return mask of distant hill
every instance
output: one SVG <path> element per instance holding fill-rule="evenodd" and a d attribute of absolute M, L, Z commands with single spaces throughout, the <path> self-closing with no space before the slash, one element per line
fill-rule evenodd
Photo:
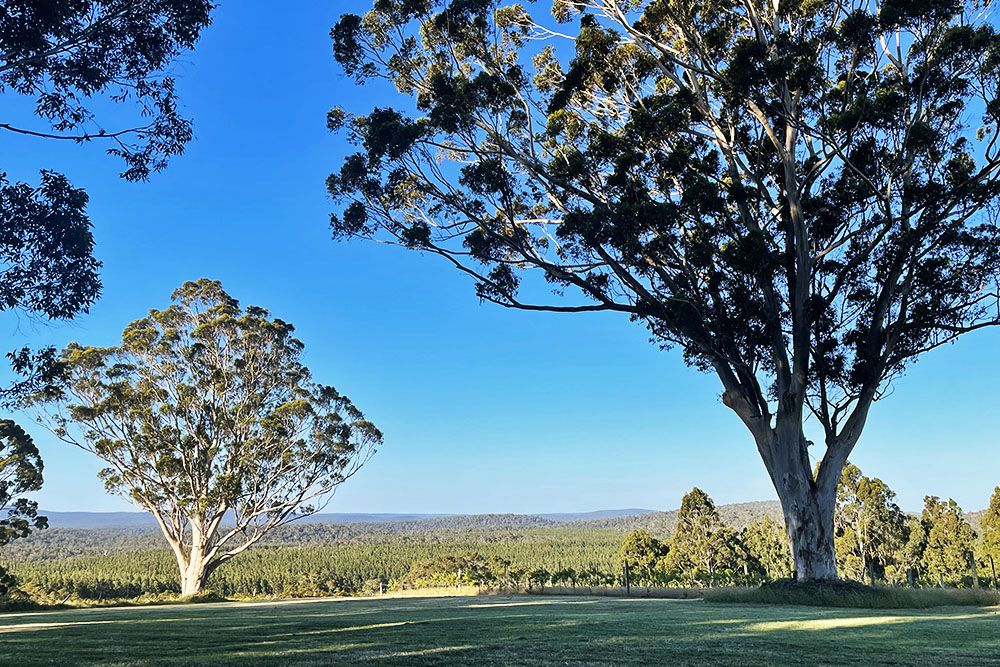
<path fill-rule="evenodd" d="M 567 522 L 586 522 L 629 517 L 655 513 L 654 510 L 631 508 L 627 509 L 613 509 L 574 513 L 512 514 L 457 515 L 441 514 L 367 513 L 319 513 L 298 519 L 295 523 L 306 524 L 366 524 L 428 522 L 427 526 L 439 525 L 443 527 L 463 525 L 478 527 L 501 525 L 514 526 L 537 525 L 554 525 Z M 51 528 L 100 529 L 128 528 L 133 529 L 156 528 L 156 522 L 150 514 L 143 512 L 64 512 L 43 510 L 39 512 L 47 517 Z"/>
<path fill-rule="evenodd" d="M 655 536 L 666 536 L 673 532 L 676 523 L 678 510 L 671 510 L 628 516 L 614 517 L 587 522 L 590 526 L 627 531 L 639 529 L 646 530 Z M 750 502 L 721 505 L 717 507 L 723 521 L 739 530 L 746 526 L 753 519 L 767 515 L 779 523 L 783 522 L 779 501 L 755 501 Z"/>
<path fill-rule="evenodd" d="M 633 508 L 575 513 L 446 515 L 439 514 L 349 513 L 321 513 L 305 517 L 279 529 L 264 539 L 269 544 L 321 544 L 391 540 L 396 538 L 429 540 L 450 539 L 456 534 L 479 535 L 490 533 L 493 539 L 516 539 L 526 531 L 551 528 L 578 529 L 588 531 L 609 531 L 622 534 L 637 529 L 644 529 L 660 539 L 670 535 L 675 528 L 678 510 L 660 511 Z M 96 546 L 112 544 L 125 549 L 161 547 L 161 540 L 155 522 L 149 514 L 138 512 L 41 512 L 49 518 L 50 530 L 37 532 L 26 540 L 19 540 L 4 549 L 9 554 L 16 544 L 40 546 L 49 542 L 53 546 L 75 544 L 84 552 Z M 722 520 L 739 530 L 756 518 L 769 516 L 780 524 L 783 520 L 779 501 L 758 501 L 717 506 Z M 983 511 L 966 512 L 967 519 L 977 532 Z"/>
<path fill-rule="evenodd" d="M 41 510 L 40 513 L 48 518 L 49 526 L 55 528 L 103 529 L 110 528 L 156 528 L 156 523 L 151 514 L 144 512 L 65 512 Z M 304 523 L 332 523 L 336 524 L 353 523 L 372 523 L 410 521 L 442 517 L 449 515 L 433 514 L 346 513 L 319 513 L 298 520 Z"/>
<path fill-rule="evenodd" d="M 557 521 L 591 521 L 624 517 L 634 517 L 644 515 L 657 513 L 656 510 L 633 508 L 623 509 L 601 510 L 589 512 L 575 513 L 548 513 L 536 515 L 547 519 L 551 519 Z"/>

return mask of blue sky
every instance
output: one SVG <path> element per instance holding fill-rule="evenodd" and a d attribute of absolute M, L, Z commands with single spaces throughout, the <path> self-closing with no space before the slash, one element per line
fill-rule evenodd
<path fill-rule="evenodd" d="M 0 133 L 0 154 L 9 177 L 35 181 L 40 167 L 56 168 L 88 191 L 105 288 L 103 298 L 88 315 L 66 324 L 44 325 L 6 313 L 0 320 L 8 349 L 27 344 L 114 344 L 126 323 L 167 302 L 170 292 L 185 280 L 214 277 L 243 302 L 261 305 L 296 325 L 315 375 L 350 396 L 386 433 L 385 445 L 363 471 L 336 493 L 330 512 L 509 512 L 576 511 L 616 507 L 673 508 L 692 485 L 703 487 L 720 503 L 775 497 L 748 433 L 720 402 L 715 379 L 685 367 L 677 352 L 659 352 L 640 327 L 615 314 L 568 315 L 521 313 L 479 303 L 469 282 L 434 258 L 376 244 L 331 242 L 324 179 L 350 147 L 325 130 L 325 112 L 336 104 L 358 112 L 394 100 L 388 90 L 357 87 L 337 71 L 327 33 L 342 11 L 363 11 L 370 1 L 306 3 L 276 14 L 273 2 L 225 2 L 195 52 L 186 55 L 173 71 L 197 135 L 185 154 L 146 184 L 129 184 L 116 177 L 121 165 L 96 146 L 58 145 Z M 967 509 L 983 508 L 1000 477 L 997 410 L 1000 331 L 980 332 L 925 357 L 876 408 L 853 460 L 868 474 L 881 477 L 897 491 L 903 509 L 918 509 L 925 493 L 955 498 Z M 46 463 L 46 488 L 37 496 L 43 507 L 54 510 L 119 510 L 131 506 L 106 494 L 96 477 L 99 462 L 32 427 Z"/>

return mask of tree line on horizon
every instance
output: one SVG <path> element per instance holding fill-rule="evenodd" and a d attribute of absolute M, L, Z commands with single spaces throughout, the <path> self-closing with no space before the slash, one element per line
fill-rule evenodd
<path fill-rule="evenodd" d="M 629 585 L 651 587 L 699 587 L 756 585 L 790 577 L 792 564 L 787 539 L 780 525 L 767 515 L 755 517 L 739 530 L 725 523 L 708 494 L 696 488 L 686 495 L 672 532 L 655 536 L 645 529 L 633 530 L 622 539 L 617 530 L 568 527 L 487 528 L 422 532 L 360 534 L 325 545 L 309 537 L 317 526 L 307 526 L 301 542 L 275 540 L 242 555 L 208 577 L 209 590 L 228 596 L 314 596 L 370 594 L 398 589 L 437 587 L 469 587 L 542 590 L 552 586 L 579 588 L 624 587 L 627 574 Z M 1000 557 L 1000 486 L 994 491 L 976 536 L 955 501 L 928 496 L 921 515 L 906 515 L 894 504 L 893 493 L 881 480 L 864 476 L 855 466 L 847 466 L 838 494 L 838 568 L 842 578 L 894 586 L 988 588 L 998 586 L 992 569 Z M 7 561 L 26 593 L 39 601 L 149 599 L 181 593 L 169 553 L 139 545 L 115 547 L 105 538 L 112 551 L 103 553 L 84 548 L 84 555 L 52 557 L 59 544 L 41 544 L 41 550 L 19 549 Z M 81 553 L 81 547 L 67 545 L 68 553 Z"/>

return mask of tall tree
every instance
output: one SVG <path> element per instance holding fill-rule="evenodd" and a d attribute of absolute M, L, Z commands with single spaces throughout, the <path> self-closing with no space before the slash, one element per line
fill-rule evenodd
<path fill-rule="evenodd" d="M 934 496 L 926 496 L 921 521 L 926 531 L 926 544 L 923 552 L 922 563 L 925 572 L 930 579 L 943 585 L 947 581 L 958 581 L 968 573 L 975 535 L 958 504 L 952 498 L 945 502 Z"/>
<path fill-rule="evenodd" d="M 628 534 L 623 541 L 619 551 L 619 563 L 621 567 L 627 567 L 633 582 L 650 581 L 653 577 L 659 562 L 667 552 L 667 547 L 651 536 L 646 530 L 638 529 Z"/>
<path fill-rule="evenodd" d="M 1000 566 L 1000 485 L 994 490 L 988 507 L 981 518 L 980 527 L 980 556 L 990 568 L 991 576 L 995 576 L 993 571 Z M 1000 582 L 994 582 L 997 586 Z"/>
<path fill-rule="evenodd" d="M 764 579 L 773 580 L 784 579 L 790 577 L 792 573 L 790 553 L 788 545 L 787 537 L 781 527 L 769 515 L 751 521 L 741 532 L 741 541 L 745 546 L 754 568 L 758 570 Z"/>
<path fill-rule="evenodd" d="M 997 99 L 1000 39 L 976 0 L 860 0 L 757 2 L 746 0 L 554 0 L 553 16 L 578 27 L 561 29 L 520 5 L 487 0 L 379 0 L 366 16 L 344 15 L 332 31 L 336 60 L 359 82 L 383 79 L 414 100 L 419 117 L 384 107 L 356 117 L 334 108 L 327 117 L 331 130 L 346 126 L 358 148 L 326 183 L 342 207 L 331 219 L 335 237 L 373 238 L 440 256 L 473 279 L 480 299 L 518 309 L 563 312 L 615 311 L 645 324 L 658 344 L 679 346 L 690 364 L 719 376 L 723 402 L 747 425 L 780 498 L 799 580 L 835 579 L 834 518 L 836 486 L 875 401 L 916 357 L 969 331 L 996 323 L 1000 233 L 988 214 L 1000 196 L 1000 103 Z M 811 413 L 824 434 L 818 448 L 806 438 L 803 424 Z M 546 282 L 558 297 L 545 299 Z M 821 461 L 815 478 L 810 459 Z"/>
<path fill-rule="evenodd" d="M 838 490 L 835 520 L 835 542 L 840 572 L 849 578 L 861 581 L 871 578 L 885 576 L 886 568 L 892 564 L 895 555 L 907 539 L 905 528 L 906 517 L 894 501 L 895 494 L 881 479 L 865 477 L 857 466 L 847 463 L 844 468 Z"/>
<path fill-rule="evenodd" d="M 256 306 L 241 307 L 217 282 L 205 279 L 185 284 L 173 293 L 173 304 L 128 325 L 118 346 L 102 348 L 72 344 L 61 353 L 62 384 L 56 397 L 43 393 L 35 399 L 42 420 L 59 438 L 95 454 L 109 466 L 100 473 L 106 487 L 152 513 L 178 562 L 183 595 L 197 594 L 215 568 L 258 542 L 270 529 L 316 510 L 342 482 L 355 474 L 381 441 L 381 434 L 346 397 L 331 387 L 316 383 L 302 361 L 303 344 L 293 336 L 294 327 Z"/>
<path fill-rule="evenodd" d="M 728 578 L 742 569 L 745 554 L 737 533 L 723 523 L 714 503 L 707 493 L 696 487 L 683 496 L 677 518 L 677 522 L 664 562 L 664 567 L 681 575 L 684 580 L 695 585 L 713 585 L 720 577 Z"/>

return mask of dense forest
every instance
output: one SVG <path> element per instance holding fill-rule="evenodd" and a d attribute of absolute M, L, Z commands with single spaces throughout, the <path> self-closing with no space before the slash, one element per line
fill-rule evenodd
<path fill-rule="evenodd" d="M 708 495 L 696 488 L 685 496 L 680 510 L 585 521 L 561 521 L 526 515 L 473 515 L 378 523 L 294 523 L 275 530 L 254 550 L 247 551 L 212 573 L 207 586 L 216 593 L 232 597 L 358 595 L 404 588 L 463 586 L 531 589 L 554 585 L 591 587 L 628 584 L 640 586 L 681 586 L 754 585 L 791 576 L 792 565 L 777 503 L 765 502 L 716 506 Z M 1000 489 L 994 494 L 989 510 L 965 515 L 955 503 L 928 496 L 922 514 L 909 516 L 895 505 L 892 491 L 876 478 L 865 477 L 855 466 L 848 466 L 841 486 L 838 517 L 838 563 L 842 576 L 857 580 L 910 586 L 989 587 L 995 585 L 995 533 L 1000 526 Z M 81 602 L 178 594 L 180 590 L 174 560 L 157 531 L 137 528 L 97 529 L 51 528 L 10 544 L 2 552 L 4 564 L 31 598 L 49 603 L 75 599 Z"/>

